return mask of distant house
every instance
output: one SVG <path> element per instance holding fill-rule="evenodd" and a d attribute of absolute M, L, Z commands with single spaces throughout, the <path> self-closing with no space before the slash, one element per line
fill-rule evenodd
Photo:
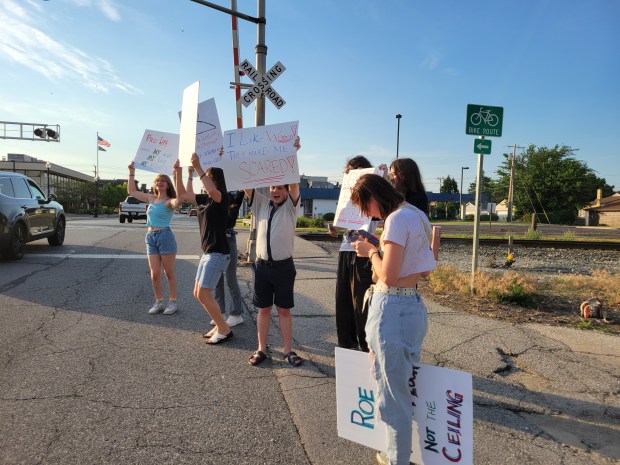
<path fill-rule="evenodd" d="M 327 177 L 311 176 L 302 175 L 300 178 L 301 204 L 299 215 L 311 218 L 316 218 L 321 217 L 327 213 L 335 213 L 340 192 L 340 187 L 332 183 L 328 182 Z"/>
<path fill-rule="evenodd" d="M 608 197 L 602 198 L 602 189 L 597 189 L 597 198 L 585 207 L 579 212 L 579 216 L 584 218 L 586 226 L 604 226 L 620 227 L 620 192 L 617 192 Z"/>
<path fill-rule="evenodd" d="M 498 220 L 502 221 L 506 221 L 507 217 L 507 202 L 508 201 L 504 200 L 498 204 L 494 203 L 481 203 L 481 209 L 480 214 L 485 215 L 491 212 L 498 216 Z M 465 215 L 474 215 L 476 210 L 475 208 L 475 204 L 468 202 L 465 206 Z"/>

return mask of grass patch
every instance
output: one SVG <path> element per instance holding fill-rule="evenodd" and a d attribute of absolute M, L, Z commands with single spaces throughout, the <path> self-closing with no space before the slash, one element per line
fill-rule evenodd
<path fill-rule="evenodd" d="M 620 274 L 611 274 L 605 270 L 594 271 L 591 276 L 583 275 L 566 275 L 535 278 L 531 275 L 509 271 L 501 271 L 485 272 L 477 270 L 474 280 L 477 296 L 491 300 L 498 303 L 507 303 L 528 308 L 535 307 L 541 300 L 542 296 L 550 296 L 559 297 L 568 302 L 573 302 L 578 310 L 579 303 L 593 297 L 597 298 L 607 307 L 620 305 Z M 431 274 L 428 279 L 429 288 L 436 294 L 450 294 L 456 292 L 460 294 L 471 294 L 471 274 L 457 269 L 449 265 L 439 264 Z"/>

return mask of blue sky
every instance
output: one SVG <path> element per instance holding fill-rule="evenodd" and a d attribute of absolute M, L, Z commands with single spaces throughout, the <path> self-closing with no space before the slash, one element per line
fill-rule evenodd
<path fill-rule="evenodd" d="M 324 0 L 266 0 L 267 69 L 280 60 L 287 68 L 273 85 L 287 103 L 280 111 L 267 101 L 266 124 L 299 120 L 302 148 L 299 154 L 300 173 L 339 180 L 347 157 L 363 153 L 375 164 L 392 162 L 396 155 L 397 113 L 401 114 L 399 155 L 412 157 L 419 163 L 427 190 L 438 191 L 440 177 L 452 176 L 460 182 L 461 167 L 466 165 L 464 188 L 475 179 L 477 157 L 473 152 L 473 137 L 465 134 L 466 105 L 471 103 L 504 107 L 503 137 L 493 139 L 493 154 L 484 158 L 485 174 L 493 177 L 502 157 L 512 144 L 545 146 L 568 145 L 578 150 L 575 155 L 620 190 L 620 2 L 613 0 L 516 0 L 512 1 Z M 61 143 L 0 140 L 0 154 L 24 153 L 93 175 L 96 158 L 96 132 L 112 144 L 99 158 L 101 178 L 124 178 L 145 129 L 178 133 L 183 88 L 200 80 L 200 101 L 215 97 L 223 129 L 232 129 L 236 126 L 235 95 L 228 83 L 233 80 L 231 21 L 229 15 L 186 0 L 48 0 L 0 0 L 0 121 L 60 124 Z M 239 19 L 240 58 L 255 63 L 256 25 Z M 238 0 L 238 10 L 256 17 L 257 0 Z M 244 126 L 254 125 L 254 105 L 244 110 Z M 149 184 L 153 177 L 146 172 L 137 178 Z M 228 8 L 228 0 L 211 0 Z"/>

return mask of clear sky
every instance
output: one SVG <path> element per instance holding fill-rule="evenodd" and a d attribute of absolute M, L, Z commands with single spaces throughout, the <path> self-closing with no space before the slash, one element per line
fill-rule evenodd
<path fill-rule="evenodd" d="M 299 154 L 300 173 L 339 180 L 347 157 L 362 153 L 375 164 L 391 162 L 396 156 L 397 114 L 401 114 L 399 157 L 412 157 L 419 163 L 427 190 L 438 191 L 440 177 L 452 176 L 460 183 L 461 167 L 465 166 L 464 191 L 475 178 L 477 157 L 473 152 L 474 137 L 465 134 L 466 107 L 469 103 L 504 107 L 503 137 L 492 139 L 493 153 L 484 157 L 485 174 L 492 177 L 509 146 L 542 146 L 567 145 L 579 150 L 574 154 L 620 191 L 620 2 L 616 0 L 312 0 L 266 0 L 267 69 L 280 60 L 287 68 L 273 85 L 287 103 L 280 111 L 267 101 L 266 124 L 299 120 L 302 148 Z M 183 88 L 200 80 L 200 101 L 215 97 L 223 129 L 236 128 L 235 95 L 228 83 L 234 79 L 230 16 L 188 0 L 0 0 L 0 121 L 60 124 L 61 143 L 0 140 L 0 154 L 24 153 L 94 175 L 97 132 L 112 145 L 98 157 L 101 178 L 124 178 L 145 129 L 178 133 Z M 239 19 L 240 58 L 255 63 L 256 25 Z M 256 17 L 257 0 L 238 0 L 239 11 Z M 254 125 L 254 105 L 244 110 L 244 126 Z M 138 180 L 151 183 L 152 175 L 139 171 Z M 211 0 L 227 8 L 228 0 Z"/>

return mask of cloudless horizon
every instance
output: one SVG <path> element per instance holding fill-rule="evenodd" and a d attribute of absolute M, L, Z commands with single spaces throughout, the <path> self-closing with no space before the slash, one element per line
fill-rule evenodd
<path fill-rule="evenodd" d="M 453 177 L 460 184 L 461 170 L 464 166 L 463 191 L 475 180 L 477 157 L 473 152 L 474 137 L 465 133 L 467 103 L 504 107 L 503 135 L 492 140 L 492 154 L 483 156 L 485 175 L 496 179 L 496 171 L 515 143 L 518 147 L 566 145 L 600 177 L 620 191 L 620 149 L 616 137 L 620 128 L 620 2 L 609 0 L 474 1 L 354 0 L 301 2 L 286 0 L 266 0 L 267 70 L 279 60 L 287 69 L 272 85 L 287 103 L 279 110 L 266 100 L 266 125 L 298 120 L 302 146 L 298 154 L 300 174 L 328 177 L 329 181 L 340 181 L 347 158 L 362 153 L 374 164 L 389 163 L 396 158 L 397 114 L 401 114 L 399 157 L 411 157 L 419 164 L 427 191 L 439 191 L 439 178 Z M 0 0 L 0 121 L 60 125 L 60 143 L 0 139 L 0 158 L 10 153 L 26 154 L 94 176 L 97 153 L 97 133 L 112 145 L 99 155 L 100 178 L 127 178 L 127 166 L 134 157 L 145 129 L 178 133 L 183 88 L 200 80 L 200 101 L 214 97 L 223 130 L 236 128 L 235 94 L 229 83 L 234 80 L 231 16 L 188 0 L 133 0 Z M 256 24 L 239 19 L 239 58 L 255 64 Z M 257 0 L 237 0 L 238 11 L 257 17 Z M 254 126 L 254 104 L 243 110 L 244 127 Z M 138 170 L 136 179 L 150 186 L 154 174 Z M 229 0 L 210 0 L 229 9 Z"/>

